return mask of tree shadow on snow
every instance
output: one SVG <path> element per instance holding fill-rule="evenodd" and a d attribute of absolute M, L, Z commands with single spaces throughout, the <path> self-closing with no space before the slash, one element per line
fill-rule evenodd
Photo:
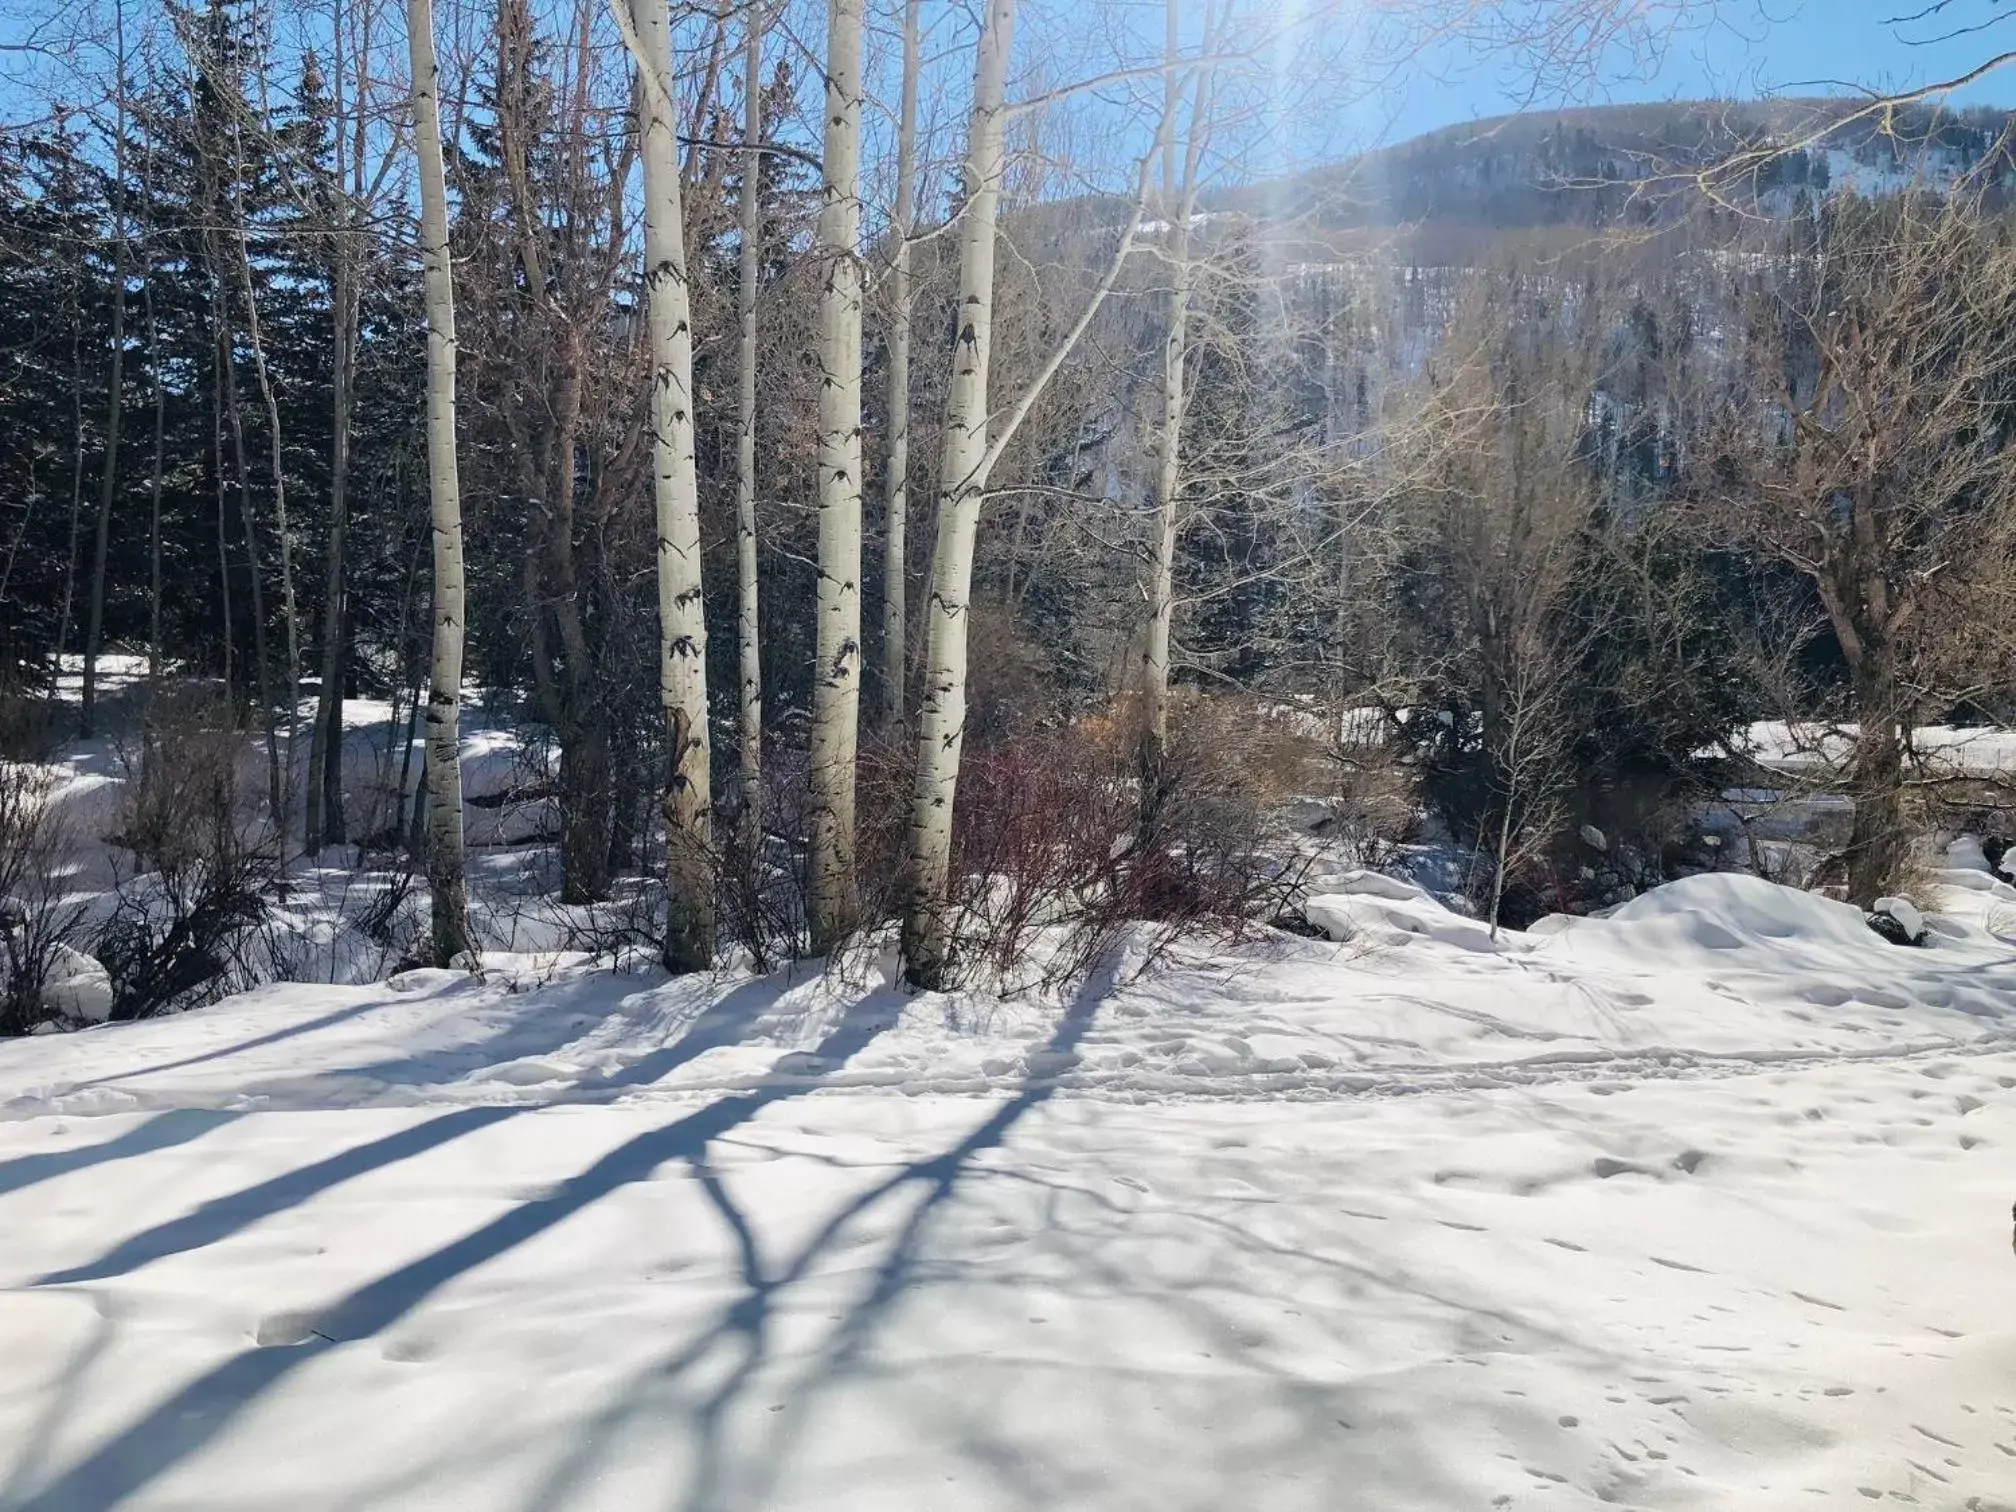
<path fill-rule="evenodd" d="M 24 1512 L 91 1512 L 113 1506 L 201 1451 L 296 1370 L 341 1346 L 384 1332 L 451 1283 L 672 1161 L 684 1162 L 730 1236 L 739 1292 L 659 1361 L 607 1391 L 599 1408 L 567 1420 L 560 1453 L 522 1505 L 529 1512 L 551 1512 L 593 1491 L 621 1435 L 638 1426 L 682 1445 L 667 1461 L 667 1505 L 683 1512 L 752 1512 L 772 1504 L 809 1421 L 828 1394 L 853 1378 L 886 1372 L 874 1349 L 893 1313 L 931 1283 L 930 1233 L 977 1172 L 1052 1186 L 1043 1234 L 1049 1258 L 1068 1260 L 1071 1275 L 1163 1310 L 1227 1361 L 1253 1373 L 1256 1410 L 1236 1424 L 1211 1424 L 1177 1401 L 1140 1426 L 1145 1456 L 1174 1434 L 1225 1434 L 1222 1471 L 1198 1506 L 1218 1506 L 1242 1476 L 1294 1458 L 1343 1475 L 1340 1404 L 1355 1402 L 1353 1386 L 1306 1380 L 1248 1349 L 1233 1319 L 1200 1287 L 1145 1283 L 1105 1252 L 1133 1217 L 1098 1194 L 1039 1174 L 978 1165 L 1057 1091 L 1113 982 L 1108 974 L 1081 989 L 1008 1098 L 943 1151 L 903 1164 L 840 1203 L 795 1250 L 773 1256 L 712 1157 L 712 1145 L 774 1104 L 815 1089 L 893 1020 L 900 1000 L 883 991 L 855 1002 L 812 1054 L 803 1078 L 722 1098 L 620 1145 L 553 1190 L 358 1288 L 300 1325 L 298 1340 L 242 1351 L 188 1384 L 17 1506 Z M 1081 1502 L 1127 1464 L 1038 1452 L 965 1402 L 923 1394 L 912 1430 L 937 1433 L 1008 1502 L 1047 1509 Z M 907 1202 L 892 1230 L 882 1228 L 873 1269 L 808 1349 L 786 1311 L 816 1275 L 829 1280 L 863 1219 Z M 680 1039 L 603 1081 L 610 1089 L 645 1082 L 746 1031 L 765 1011 L 758 998 L 729 996 L 699 1016 Z M 134 1240 L 68 1278 L 81 1279 L 224 1237 L 234 1211 L 228 1199 Z M 1352 1283 L 1409 1293 L 1415 1288 L 1342 1256 L 1283 1251 Z M 438 1490 L 459 1450 L 376 1487 L 365 1503 L 396 1504 L 401 1488 Z M 1408 1484 L 1445 1490 L 1452 1505 L 1464 1494 L 1420 1445 L 1408 1445 Z M 1475 1302 L 1418 1292 L 1440 1314 L 1489 1317 Z M 1067 1196 L 1092 1197 L 1090 1233 L 1077 1234 L 1062 1206 Z M 281 1177 L 256 1189 L 255 1206 L 296 1201 Z M 1226 1226 L 1227 1243 L 1276 1248 Z M 1388 1458 L 1403 1447 L 1390 1427 L 1378 1451 Z"/>
<path fill-rule="evenodd" d="M 455 1110 L 210 1201 L 187 1213 L 130 1237 L 94 1260 L 41 1276 L 32 1284 L 49 1286 L 100 1281 L 125 1274 L 159 1259 L 215 1244 L 269 1216 L 301 1204 L 336 1185 L 411 1158 L 494 1123 L 519 1110 L 499 1105 Z"/>
<path fill-rule="evenodd" d="M 757 1233 L 703 1147 L 687 1155 L 697 1180 L 733 1237 L 743 1290 L 712 1323 L 652 1369 L 646 1379 L 631 1382 L 593 1419 L 569 1432 L 569 1449 L 524 1503 L 528 1512 L 564 1506 L 591 1478 L 615 1436 L 661 1394 L 711 1360 L 719 1347 L 740 1351 L 726 1374 L 689 1409 L 694 1448 L 691 1471 L 676 1504 L 684 1512 L 718 1512 L 737 1503 L 760 1508 L 765 1496 L 757 1489 L 740 1498 L 731 1482 L 739 1472 L 758 1466 L 766 1486 L 781 1471 L 795 1428 L 820 1385 L 839 1380 L 855 1364 L 880 1322 L 911 1282 L 931 1217 L 954 1195 L 976 1156 L 1001 1146 L 1019 1123 L 1052 1096 L 1114 982 L 1110 969 L 1095 976 L 1073 998 L 1043 1049 L 1032 1056 L 1019 1089 L 960 1141 L 935 1157 L 906 1164 L 838 1208 L 787 1262 L 766 1265 Z M 848 1226 L 870 1210 L 914 1189 L 918 1198 L 876 1270 L 864 1297 L 840 1316 L 812 1380 L 787 1403 L 764 1451 L 738 1459 L 727 1442 L 728 1420 L 765 1367 L 773 1363 L 770 1326 L 782 1298 L 833 1252 Z"/>
<path fill-rule="evenodd" d="M 370 1106 L 374 1092 L 448 1085 L 467 1081 L 472 1075 L 514 1061 L 533 1060 L 559 1052 L 582 1038 L 584 1014 L 621 1014 L 627 1001 L 649 999 L 664 984 L 611 996 L 609 976 L 598 974 L 547 986 L 535 1014 L 507 1013 L 496 1032 L 472 1042 L 254 1083 L 244 1090 L 247 1096 L 297 1097 L 312 1090 L 314 1106 Z M 741 1042 L 795 983 L 788 975 L 774 974 L 741 985 L 707 1002 L 698 1015 L 666 1044 L 613 1073 L 592 1075 L 564 1091 L 540 1082 L 539 1104 L 606 1100 L 623 1090 L 650 1084 L 710 1050 Z M 346 1098 L 345 1088 L 354 1088 L 359 1095 Z M 386 1099 L 392 1106 L 407 1105 L 400 1099 Z"/>
<path fill-rule="evenodd" d="M 591 1491 L 626 1429 L 680 1432 L 690 1451 L 669 1463 L 666 1505 L 682 1512 L 758 1512 L 777 1503 L 781 1483 L 822 1399 L 849 1380 L 892 1370 L 874 1358 L 875 1344 L 899 1306 L 915 1303 L 947 1257 L 929 1251 L 932 1228 L 977 1174 L 1053 1186 L 1038 1174 L 978 1164 L 1054 1094 L 1113 984 L 1109 976 L 1080 991 L 1010 1097 L 942 1153 L 903 1164 L 841 1205 L 788 1257 L 766 1258 L 760 1232 L 704 1151 L 689 1157 L 695 1178 L 729 1231 L 743 1289 L 708 1324 L 653 1366 L 605 1392 L 605 1406 L 566 1425 L 564 1453 L 520 1505 L 524 1512 L 552 1512 Z M 1377 1416 L 1359 1386 L 1307 1377 L 1263 1358 L 1234 1319 L 1197 1289 L 1146 1284 L 1104 1253 L 1134 1216 L 1087 1189 L 1068 1187 L 1107 1219 L 1077 1244 L 1057 1203 L 1068 1191 L 1060 1185 L 1041 1224 L 1047 1259 L 1064 1262 L 1075 1281 L 1155 1306 L 1226 1362 L 1253 1374 L 1253 1411 L 1231 1424 L 1160 1401 L 1140 1432 L 1166 1436 L 1143 1444 L 1144 1456 L 1170 1435 L 1223 1435 L 1225 1452 L 1212 1457 L 1219 1474 L 1188 1506 L 1219 1509 L 1247 1475 L 1272 1475 L 1293 1457 L 1328 1470 L 1338 1495 L 1353 1497 L 1337 1434 L 1350 1431 L 1342 1419 Z M 967 1403 L 924 1391 L 897 1433 L 917 1445 L 934 1429 L 1008 1501 L 1045 1512 L 1082 1503 L 1129 1468 L 1103 1460 L 1089 1442 L 1079 1463 L 1037 1449 Z M 849 1248 L 848 1229 L 886 1203 L 909 1204 L 855 1298 L 833 1313 L 823 1338 L 808 1350 L 776 1336 L 792 1291 Z M 1286 1249 L 1209 1218 L 1226 1242 L 1323 1272 L 1351 1288 L 1383 1288 L 1474 1327 L 1544 1335 L 1549 1348 L 1577 1348 L 1568 1337 L 1343 1257 Z M 1420 1441 L 1388 1422 L 1376 1450 L 1380 1464 L 1401 1482 L 1454 1506 L 1470 1494 Z"/>
<path fill-rule="evenodd" d="M 460 1276 L 553 1228 L 604 1196 L 646 1177 L 670 1159 L 700 1159 L 710 1141 L 753 1118 L 770 1104 L 816 1089 L 823 1073 L 722 1099 L 625 1142 L 542 1197 L 522 1203 L 471 1232 L 370 1282 L 311 1317 L 301 1318 L 293 1336 L 241 1351 L 193 1380 L 33 1495 L 10 1504 L 24 1512 L 88 1512 L 114 1506 L 205 1447 L 263 1395 L 298 1369 L 345 1343 L 376 1336 Z M 461 1110 L 210 1203 L 184 1217 L 136 1236 L 93 1262 L 44 1278 L 47 1283 L 101 1279 L 167 1255 L 218 1242 L 255 1221 L 346 1180 L 420 1153 L 527 1108 L 517 1105 Z M 896 1019 L 897 998 L 884 990 L 854 1001 L 804 1065 L 836 1069 Z M 691 1028 L 722 1044 L 730 1026 L 755 1022 L 758 1000 L 772 1001 L 782 988 L 774 979 L 749 984 L 724 998 L 720 1014 L 703 1013 Z M 661 1069 L 677 1062 L 679 1046 L 665 1050 Z"/>
<path fill-rule="evenodd" d="M 75 1083 L 74 1090 L 107 1086 L 137 1078 L 213 1062 L 295 1038 L 363 1016 L 375 1010 L 400 1004 L 402 998 L 373 995 L 365 1001 L 344 1006 L 313 1018 L 284 1026 L 240 1042 L 165 1063 L 144 1065 Z"/>
<path fill-rule="evenodd" d="M 0 1195 L 18 1191 L 64 1174 L 177 1146 L 191 1141 L 239 1116 L 233 1112 L 204 1109 L 172 1109 L 155 1114 L 116 1137 L 96 1144 L 42 1154 L 24 1155 L 0 1163 Z"/>

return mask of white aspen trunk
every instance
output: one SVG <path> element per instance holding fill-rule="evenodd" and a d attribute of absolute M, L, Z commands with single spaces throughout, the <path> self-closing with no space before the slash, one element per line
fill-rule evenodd
<path fill-rule="evenodd" d="M 72 442 L 68 540 L 64 586 L 59 610 L 55 646 L 59 673 L 63 655 L 67 652 L 78 576 L 82 514 L 85 439 L 81 336 L 83 318 L 81 304 L 81 273 L 74 264 L 67 282 L 70 361 L 71 436 Z"/>
<path fill-rule="evenodd" d="M 756 507 L 757 282 L 760 275 L 761 200 L 762 72 L 763 19 L 760 7 L 750 9 L 744 46 L 743 117 L 744 158 L 739 203 L 738 323 L 740 328 L 736 534 L 738 596 L 737 600 L 739 770 L 743 843 L 753 866 L 762 835 L 762 750 L 763 720 Z"/>
<path fill-rule="evenodd" d="M 668 733 L 671 771 L 663 805 L 668 825 L 668 919 L 663 960 L 676 972 L 704 970 L 712 964 L 715 932 L 714 869 L 711 851 L 711 756 L 706 697 L 706 648 L 692 404 L 692 346 L 681 183 L 673 102 L 669 13 L 662 0 L 631 0 L 627 17 L 619 10 L 625 0 L 611 0 L 640 73 L 649 332 L 653 356 L 651 394 L 660 625 L 660 698 Z"/>
<path fill-rule="evenodd" d="M 816 239 L 825 274 L 820 320 L 819 474 L 816 654 L 812 693 L 809 777 L 809 931 L 813 953 L 826 953 L 854 924 L 856 888 L 854 872 L 855 796 L 860 664 L 861 471 L 861 291 L 859 254 L 863 0 L 829 0 L 822 205 Z"/>
<path fill-rule="evenodd" d="M 237 691 L 234 680 L 233 615 L 228 544 L 228 496 L 225 454 L 224 376 L 229 359 L 228 338 L 225 328 L 229 316 L 223 309 L 218 282 L 211 272 L 207 284 L 214 321 L 211 430 L 211 465 L 215 484 L 217 561 L 222 633 L 220 641 L 223 691 L 235 724 L 238 717 Z M 208 241 L 205 237 L 205 264 L 210 263 Z"/>
<path fill-rule="evenodd" d="M 888 345 L 888 427 L 884 585 L 882 718 L 889 727 L 901 725 L 905 712 L 907 673 L 907 527 L 909 476 L 911 339 L 913 318 L 912 251 L 910 244 L 914 217 L 916 120 L 920 71 L 920 0 L 905 0 L 902 77 L 897 139 L 897 174 L 891 233 L 895 242 L 890 273 L 891 300 Z"/>
<path fill-rule="evenodd" d="M 292 566 L 291 532 L 286 500 L 283 441 L 280 424 L 280 411 L 266 360 L 243 221 L 239 226 L 241 271 L 247 300 L 248 338 L 254 358 L 254 368 L 268 422 L 277 543 L 282 593 L 283 630 L 285 638 L 287 677 L 283 712 L 290 765 L 288 780 L 291 784 L 291 757 L 296 737 L 301 666 L 298 613 Z"/>
<path fill-rule="evenodd" d="M 456 336 L 431 0 L 407 0 L 415 139 L 422 198 L 421 241 L 428 337 L 427 435 L 430 478 L 434 580 L 434 618 L 432 664 L 426 714 L 426 866 L 432 901 L 432 947 L 437 964 L 448 965 L 458 956 L 476 957 L 468 919 L 459 749 L 459 720 L 466 618 L 461 516 L 455 430 Z"/>
<path fill-rule="evenodd" d="M 219 328 L 219 360 L 224 401 L 236 481 L 240 525 L 245 541 L 257 700 L 268 759 L 268 803 L 275 832 L 283 847 L 288 827 L 282 753 L 278 730 L 278 699 L 272 685 L 264 586 L 240 398 L 229 331 Z M 211 279 L 222 310 L 226 309 L 221 273 Z"/>
<path fill-rule="evenodd" d="M 937 529 L 927 616 L 927 660 L 919 719 L 918 755 L 912 803 L 902 950 L 906 978 L 919 989 L 934 990 L 944 986 L 950 964 L 950 921 L 947 908 L 954 803 L 966 712 L 967 636 L 974 545 L 988 457 L 988 378 L 991 350 L 996 226 L 1005 162 L 1005 94 L 1017 0 L 988 0 L 978 46 L 965 173 L 966 195 L 959 232 L 959 312 L 941 455 Z"/>
<path fill-rule="evenodd" d="M 906 981 L 923 990 L 939 990 L 949 979 L 951 940 L 948 895 L 956 788 L 963 745 L 972 567 L 979 512 L 992 468 L 1085 332 L 1116 284 L 1135 245 L 1156 152 L 1162 150 L 1174 120 L 1165 110 L 1151 153 L 1141 161 L 1131 212 L 1104 275 L 1073 324 L 1008 410 L 991 442 L 988 435 L 988 385 L 993 313 L 994 257 L 1000 193 L 1006 166 L 1006 84 L 1016 0 L 989 0 L 978 49 L 965 174 L 967 199 L 960 218 L 960 298 L 939 476 L 938 521 L 926 625 L 926 661 L 910 828 L 901 951 Z"/>
<path fill-rule="evenodd" d="M 94 542 L 82 684 L 81 733 L 87 738 L 95 733 L 97 666 L 102 639 L 110 524 L 117 490 L 118 455 L 123 409 L 123 359 L 127 244 L 122 211 L 116 240 L 106 438 Z"/>
<path fill-rule="evenodd" d="M 1195 206 L 1204 83 L 1199 75 L 1197 101 L 1191 115 L 1180 177 L 1174 121 L 1178 113 L 1181 84 L 1176 64 L 1180 41 L 1181 0 L 1166 0 L 1164 129 L 1162 145 L 1162 194 L 1171 276 L 1167 325 L 1162 355 L 1162 395 L 1155 492 L 1157 516 L 1151 560 L 1142 673 L 1143 706 L 1140 757 L 1140 829 L 1144 839 L 1158 821 L 1167 780 L 1169 697 L 1174 596 L 1173 571 L 1180 519 L 1181 439 L 1185 405 L 1188 326 L 1192 290 L 1191 225 Z"/>

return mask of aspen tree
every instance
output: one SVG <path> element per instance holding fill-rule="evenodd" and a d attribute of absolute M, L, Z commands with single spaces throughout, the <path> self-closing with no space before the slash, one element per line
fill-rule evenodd
<path fill-rule="evenodd" d="M 816 242 L 824 273 L 820 326 L 818 553 L 816 644 L 810 740 L 810 945 L 816 954 L 828 950 L 852 925 L 857 891 L 854 873 L 855 788 L 861 655 L 860 604 L 862 440 L 861 287 L 859 255 L 863 0 L 829 0 L 822 203 Z"/>
<path fill-rule="evenodd" d="M 909 485 L 910 373 L 914 302 L 911 237 L 914 219 L 917 108 L 920 71 L 920 0 L 905 0 L 895 193 L 891 232 L 894 243 L 890 271 L 890 306 L 888 339 L 888 424 L 884 577 L 882 720 L 891 727 L 904 719 L 907 657 L 907 525 Z"/>
<path fill-rule="evenodd" d="M 431 0 L 407 0 L 415 144 L 422 200 L 420 234 L 427 327 L 427 429 L 434 573 L 434 620 L 432 662 L 426 713 L 426 867 L 432 902 L 432 949 L 438 965 L 475 955 L 468 914 L 459 756 L 459 721 L 466 622 L 461 511 L 455 436 L 456 336 Z"/>
<path fill-rule="evenodd" d="M 739 332 L 737 477 L 736 486 L 738 706 L 740 815 L 745 851 L 753 858 L 761 841 L 763 705 L 760 636 L 756 495 L 757 288 L 761 258 L 761 178 L 763 13 L 759 5 L 749 11 L 743 58 L 743 164 L 738 207 L 739 240 L 737 302 Z"/>
<path fill-rule="evenodd" d="M 692 340 L 676 115 L 673 102 L 669 14 L 662 0 L 632 0 L 626 16 L 622 0 L 611 1 L 640 76 L 649 338 L 652 352 L 650 405 L 657 532 L 660 703 L 667 729 L 670 771 L 663 804 L 668 826 L 668 920 L 662 955 L 669 970 L 700 971 L 712 964 L 715 932 L 714 870 L 711 852 L 711 756 L 706 697 L 706 631 L 702 600 L 701 555 L 692 398 Z"/>
<path fill-rule="evenodd" d="M 1171 645 L 1174 606 L 1174 563 L 1180 524 L 1182 449 L 1190 311 L 1194 273 L 1191 244 L 1210 75 L 1199 71 L 1180 160 L 1173 123 L 1179 111 L 1182 82 L 1176 66 L 1180 40 L 1181 0 L 1167 0 L 1161 188 L 1170 273 L 1167 324 L 1163 345 L 1161 411 L 1155 484 L 1156 526 L 1153 534 L 1142 684 L 1143 703 L 1139 777 L 1141 829 L 1145 836 L 1157 822 L 1166 783 Z"/>

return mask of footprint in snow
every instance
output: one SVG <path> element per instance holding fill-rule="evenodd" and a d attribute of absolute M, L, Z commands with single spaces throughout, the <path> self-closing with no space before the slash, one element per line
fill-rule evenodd
<path fill-rule="evenodd" d="M 1066 1050 L 1037 1050 L 1029 1053 L 1025 1058 L 1027 1072 L 1031 1077 L 1044 1078 L 1057 1076 L 1075 1067 L 1081 1059 L 1077 1052 Z"/>
<path fill-rule="evenodd" d="M 1592 1162 L 1591 1171 L 1600 1179 L 1607 1180 L 1620 1175 L 1633 1174 L 1639 1175 L 1652 1174 L 1642 1167 L 1622 1160 L 1609 1157 L 1599 1157 Z"/>
<path fill-rule="evenodd" d="M 435 1358 L 440 1352 L 440 1347 L 435 1340 L 423 1333 L 395 1337 L 384 1342 L 380 1349 L 381 1357 L 390 1363 L 425 1363 Z"/>
<path fill-rule="evenodd" d="M 312 1311 L 289 1311 L 267 1315 L 256 1324 L 253 1334 L 255 1344 L 262 1348 L 299 1346 L 313 1339 L 335 1342 L 320 1330 L 324 1321 L 320 1313 Z"/>
<path fill-rule="evenodd" d="M 831 1063 L 828 1059 L 808 1051 L 792 1051 L 780 1056 L 771 1068 L 771 1075 L 794 1077 L 817 1077 L 829 1070 Z"/>

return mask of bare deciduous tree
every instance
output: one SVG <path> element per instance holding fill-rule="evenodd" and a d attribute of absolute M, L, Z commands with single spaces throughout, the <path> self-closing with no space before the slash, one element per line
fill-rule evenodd
<path fill-rule="evenodd" d="M 896 149 L 897 157 L 890 235 L 893 246 L 889 271 L 887 441 L 885 497 L 883 652 L 881 713 L 885 725 L 899 726 L 905 714 L 908 658 L 908 520 L 910 485 L 911 359 L 914 302 L 912 230 L 915 218 L 918 96 L 921 71 L 920 0 L 904 0 L 902 63 Z"/>
<path fill-rule="evenodd" d="M 1902 796 L 1904 747 L 1919 708 L 1957 690 L 1947 650 L 1957 649 L 1956 624 L 2007 626 L 2016 570 L 2016 472 L 2009 447 L 2016 422 L 2016 256 L 2006 226 L 1983 224 L 1968 195 L 1870 202 L 1848 199 L 1828 207 L 1814 237 L 1797 232 L 1748 279 L 1751 333 L 1742 375 L 1725 400 L 1714 440 L 1713 506 L 1727 538 L 1786 561 L 1814 583 L 1849 669 L 1857 733 L 1852 778 L 1855 814 L 1846 856 L 1849 897 L 1865 907 L 1899 878 L 1908 842 Z"/>
<path fill-rule="evenodd" d="M 816 246 L 823 273 L 820 331 L 818 574 L 808 799 L 810 939 L 814 953 L 824 953 L 851 928 L 856 906 L 854 793 L 861 663 L 860 620 L 862 454 L 861 274 L 859 261 L 863 0 L 830 0 L 825 74 L 823 197 Z"/>
<path fill-rule="evenodd" d="M 456 334 L 431 0 L 407 0 L 415 147 L 421 188 L 421 244 L 428 331 L 428 399 L 427 428 L 434 571 L 433 652 L 426 711 L 426 868 L 432 900 L 431 947 L 437 965 L 474 957 L 475 943 L 469 923 L 464 848 L 459 733 L 466 623 L 461 505 L 455 429 Z"/>
<path fill-rule="evenodd" d="M 757 294 L 761 263 L 762 206 L 760 145 L 763 133 L 763 50 L 765 7 L 752 3 L 746 16 L 743 49 L 743 156 L 738 205 L 738 249 L 736 307 L 739 332 L 736 489 L 738 712 L 740 812 L 744 852 L 754 857 L 762 832 L 763 687 L 760 640 L 756 454 L 758 371 Z"/>
<path fill-rule="evenodd" d="M 669 770 L 664 806 L 668 829 L 668 920 L 663 952 L 669 970 L 702 971 L 713 963 L 715 928 L 710 735 L 706 695 L 706 628 L 702 602 L 701 548 L 694 438 L 691 313 L 668 12 L 654 0 L 610 1 L 637 66 L 644 146 L 645 262 L 652 364 L 650 393 L 657 531 L 660 702 L 667 730 Z"/>

